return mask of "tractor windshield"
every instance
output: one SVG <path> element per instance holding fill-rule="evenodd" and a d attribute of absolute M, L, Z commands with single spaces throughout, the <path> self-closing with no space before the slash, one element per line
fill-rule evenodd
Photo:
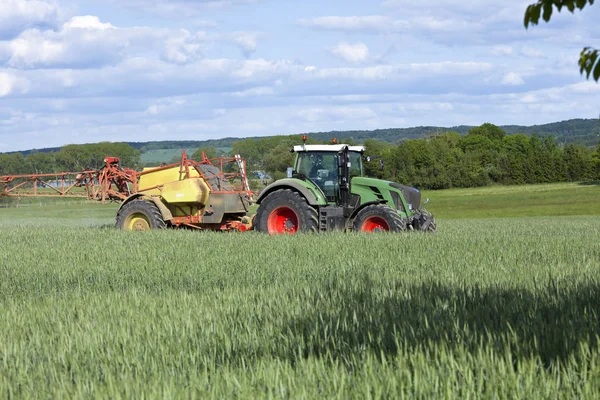
<path fill-rule="evenodd" d="M 337 153 L 329 152 L 304 152 L 298 153 L 298 157 L 295 170 L 299 173 L 306 176 L 318 183 L 318 181 L 332 180 L 337 182 L 338 160 Z"/>

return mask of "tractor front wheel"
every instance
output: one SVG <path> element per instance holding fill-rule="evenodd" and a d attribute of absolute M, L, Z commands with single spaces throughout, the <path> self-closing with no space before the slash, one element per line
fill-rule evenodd
<path fill-rule="evenodd" d="M 298 232 L 316 232 L 318 229 L 318 214 L 316 210 L 308 204 L 305 198 L 298 193 L 288 189 L 282 189 L 274 192 L 265 197 L 257 211 L 254 221 L 255 230 L 273 235 L 288 234 L 294 234 Z"/>
<path fill-rule="evenodd" d="M 119 229 L 131 231 L 144 231 L 152 229 L 162 229 L 166 228 L 166 223 L 163 219 L 161 214 L 157 206 L 153 202 L 145 200 L 134 200 L 129 203 L 125 204 L 119 211 L 116 218 L 116 227 Z"/>
<path fill-rule="evenodd" d="M 400 232 L 406 230 L 406 223 L 396 211 L 387 205 L 381 204 L 374 204 L 366 207 L 358 212 L 353 224 L 353 229 L 356 231 L 369 232 L 382 232 L 386 231 L 395 232 Z"/>

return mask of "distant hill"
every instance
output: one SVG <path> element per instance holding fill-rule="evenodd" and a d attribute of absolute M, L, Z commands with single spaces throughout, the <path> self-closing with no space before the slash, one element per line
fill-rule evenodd
<path fill-rule="evenodd" d="M 600 119 L 573 119 L 563 121 L 540 125 L 526 126 L 511 125 L 499 126 L 508 134 L 524 133 L 530 135 L 534 133 L 540 136 L 552 136 L 560 144 L 575 143 L 587 146 L 597 146 L 600 135 Z M 472 126 L 462 126 L 448 127 L 422 126 L 409 128 L 395 128 L 371 130 L 334 131 L 324 132 L 306 133 L 311 137 L 318 140 L 328 141 L 335 137 L 341 141 L 350 139 L 356 142 L 362 142 L 367 139 L 375 139 L 392 143 L 397 143 L 412 139 L 417 139 L 449 131 L 455 131 L 462 135 L 466 134 Z M 152 159 L 156 153 L 168 155 L 172 153 L 163 150 L 197 149 L 199 147 L 214 147 L 224 149 L 231 148 L 234 143 L 242 138 L 227 137 L 227 138 L 200 141 L 192 140 L 176 140 L 145 142 L 126 142 L 143 153 L 153 153 Z M 51 152 L 60 150 L 60 148 L 47 148 L 34 151 L 45 152 Z M 25 155 L 29 154 L 32 150 L 20 152 Z"/>
<path fill-rule="evenodd" d="M 508 134 L 524 133 L 530 135 L 534 133 L 540 136 L 553 136 L 559 144 L 575 143 L 587 146 L 597 146 L 600 135 L 600 119 L 574 119 L 564 121 L 540 125 L 527 126 L 511 125 L 499 126 Z M 315 132 L 306 134 L 313 138 L 319 140 L 330 140 L 335 137 L 339 140 L 351 139 L 356 142 L 361 142 L 367 139 L 375 139 L 392 143 L 397 143 L 412 139 L 418 139 L 448 131 L 455 131 L 462 135 L 466 134 L 473 126 L 462 125 L 453 127 L 446 127 L 424 126 L 408 128 L 395 128 L 370 130 Z M 133 146 L 144 152 L 148 150 L 163 149 L 178 149 L 203 147 L 207 146 L 221 148 L 229 148 L 236 141 L 241 138 L 228 138 L 200 141 L 170 141 L 148 142 L 128 142 Z"/>

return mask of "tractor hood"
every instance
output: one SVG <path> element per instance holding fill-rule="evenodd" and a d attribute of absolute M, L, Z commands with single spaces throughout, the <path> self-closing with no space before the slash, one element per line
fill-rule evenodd
<path fill-rule="evenodd" d="M 352 183 L 371 188 L 377 188 L 379 192 L 388 191 L 395 191 L 397 190 L 401 192 L 409 208 L 409 211 L 415 211 L 419 209 L 421 205 L 421 194 L 418 189 L 396 183 L 389 181 L 363 177 L 355 177 L 352 179 Z"/>
<path fill-rule="evenodd" d="M 410 208 L 411 206 L 413 211 L 421 208 L 421 194 L 419 190 L 415 188 L 393 182 L 389 182 L 389 184 L 392 188 L 399 189 L 403 194 Z"/>

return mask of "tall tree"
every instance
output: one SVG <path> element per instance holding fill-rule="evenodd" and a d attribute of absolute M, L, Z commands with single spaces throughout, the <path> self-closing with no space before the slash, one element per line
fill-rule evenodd
<path fill-rule="evenodd" d="M 205 146 L 206 147 L 202 147 L 198 148 L 192 155 L 191 158 L 194 160 L 198 161 L 202 161 L 202 153 L 204 152 L 205 156 L 209 159 L 216 158 L 217 156 L 217 150 L 215 147 Z"/>

